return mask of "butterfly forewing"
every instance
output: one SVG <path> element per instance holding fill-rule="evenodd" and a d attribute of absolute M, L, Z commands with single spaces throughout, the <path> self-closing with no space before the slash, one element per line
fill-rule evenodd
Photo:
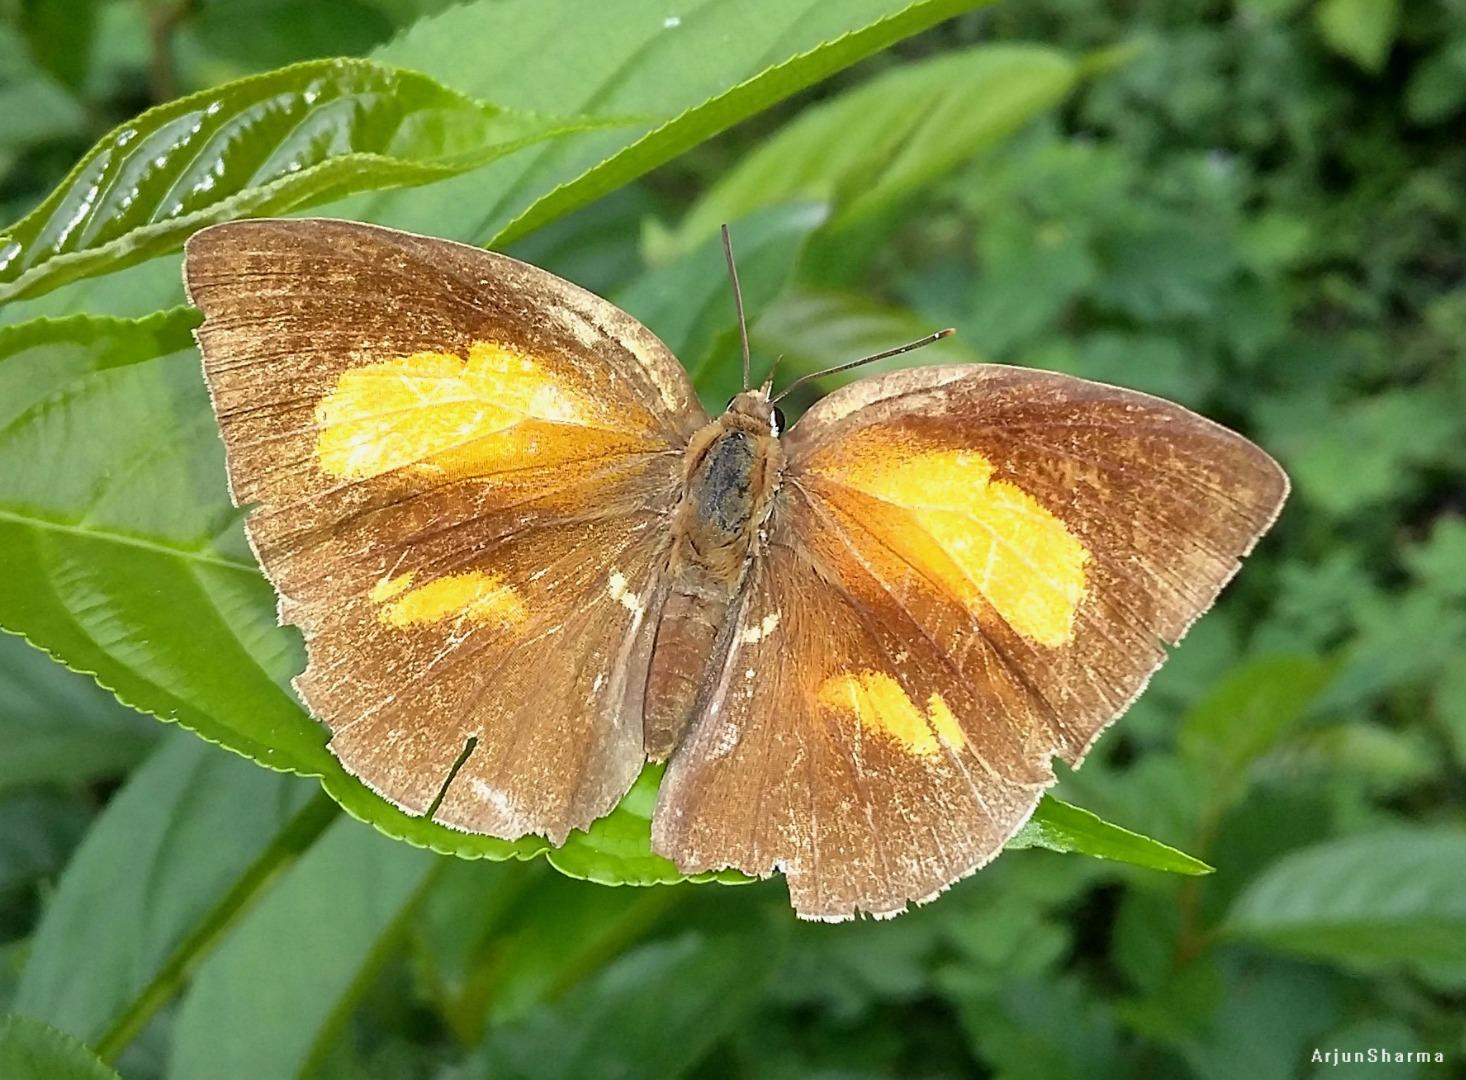
<path fill-rule="evenodd" d="M 543 271 L 478 249 L 343 221 L 238 222 L 200 232 L 188 244 L 185 273 L 191 298 L 207 316 L 199 336 L 237 503 L 257 504 L 246 524 L 257 554 L 281 595 L 282 619 L 304 628 L 310 664 L 296 684 L 312 712 L 332 730 L 331 748 L 349 769 L 395 804 L 454 826 L 509 838 L 537 832 L 556 838 L 610 810 L 641 766 L 641 698 L 666 517 L 676 501 L 686 435 L 705 421 L 679 364 L 649 332 L 611 305 Z"/>
<path fill-rule="evenodd" d="M 858 383 L 817 403 L 786 440 L 789 461 L 766 556 L 756 564 L 720 683 L 666 775 L 655 830 L 656 847 L 689 871 L 728 865 L 759 875 L 784 867 L 800 914 L 824 918 L 893 913 L 935 893 L 992 857 L 1027 818 L 1051 776 L 1052 754 L 1077 764 L 1102 729 L 1134 698 L 1172 644 L 1208 605 L 1279 510 L 1288 486 L 1277 464 L 1247 440 L 1166 401 L 1057 374 L 984 365 L 917 369 Z"/>

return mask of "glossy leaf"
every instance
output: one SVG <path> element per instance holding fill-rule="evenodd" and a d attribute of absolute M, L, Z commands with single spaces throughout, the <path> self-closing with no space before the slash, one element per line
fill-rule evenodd
<path fill-rule="evenodd" d="M 573 126 L 515 114 L 470 99 L 419 74 L 364 61 L 339 59 L 306 63 L 231 83 L 151 109 L 104 136 L 40 206 L 0 234 L 0 300 L 42 292 L 79 276 L 114 269 L 180 246 L 188 234 L 206 224 L 235 217 L 281 212 L 364 189 L 424 183 L 461 172 Z"/>
<path fill-rule="evenodd" d="M 1252 881 L 1232 908 L 1225 927 L 1232 935 L 1356 968 L 1373 969 L 1394 964 L 1466 972 L 1466 829 L 1443 827 L 1420 827 L 1367 833 L 1325 842 L 1282 857 Z"/>
<path fill-rule="evenodd" d="M 420 896 L 437 861 L 429 853 L 393 842 L 355 821 L 340 818 L 260 904 L 245 917 L 199 971 L 181 1004 L 174 1030 L 168 1076 L 182 1080 L 204 1077 L 222 1080 L 306 1076 L 375 971 L 399 939 L 403 920 Z"/>
<path fill-rule="evenodd" d="M 313 805 L 310 785 L 257 767 L 188 736 L 176 733 L 130 780 L 99 817 L 66 870 L 38 928 L 13 1008 L 113 1052 L 167 999 L 223 929 L 283 865 L 298 855 L 336 814 L 333 805 L 320 796 Z"/>
<path fill-rule="evenodd" d="M 1190 875 L 1210 874 L 1213 868 L 1190 855 L 1157 841 L 1105 821 L 1088 811 L 1045 795 L 1030 820 L 1007 845 L 1014 849 L 1036 847 L 1058 852 L 1076 853 L 1168 872 Z"/>
<path fill-rule="evenodd" d="M 120 1080 L 117 1073 L 105 1065 L 80 1041 L 39 1021 L 22 1016 L 0 1017 L 0 1075 L 7 1080 Z"/>
<path fill-rule="evenodd" d="M 1061 52 L 1039 47 L 992 44 L 891 69 L 821 105 L 806 110 L 743 159 L 699 200 L 677 230 L 672 249 L 682 252 L 717 231 L 718 224 L 764 206 L 795 199 L 828 200 L 835 205 L 834 228 L 847 224 L 887 205 L 981 151 L 1064 98 L 1078 75 L 1078 66 Z"/>
<path fill-rule="evenodd" d="M 717 0 L 691 0 L 673 10 L 659 0 L 622 0 L 616 4 L 586 5 L 574 0 L 477 0 L 422 20 L 373 55 L 379 60 L 419 70 L 467 92 L 515 109 L 554 115 L 644 117 L 635 127 L 581 134 L 527 151 L 465 177 L 410 194 L 377 196 L 352 204 L 347 215 L 500 247 L 647 172 L 736 123 L 883 48 L 985 2 L 981 0 L 748 0 L 734 5 Z M 532 56 L 537 77 L 526 77 L 525 56 Z"/>

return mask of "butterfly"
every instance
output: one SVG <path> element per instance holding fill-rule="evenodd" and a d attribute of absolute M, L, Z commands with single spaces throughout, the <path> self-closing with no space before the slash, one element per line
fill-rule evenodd
<path fill-rule="evenodd" d="M 1254 443 L 1177 405 L 1144 394 L 1039 370 L 990 364 L 914 367 L 858 380 L 821 398 L 788 432 L 769 384 L 746 386 L 716 419 L 705 414 L 679 361 L 647 328 L 610 303 L 539 268 L 471 246 L 343 220 L 265 219 L 210 226 L 186 244 L 185 286 L 205 317 L 197 337 L 226 452 L 230 488 L 259 561 L 279 593 L 279 619 L 302 628 L 309 661 L 295 685 L 344 767 L 393 805 L 453 828 L 512 840 L 536 833 L 556 843 L 611 811 L 648 761 L 667 761 L 653 817 L 651 846 L 689 874 L 730 867 L 761 878 L 782 871 L 798 916 L 825 920 L 892 915 L 934 896 L 997 856 L 1054 781 L 1053 756 L 1076 767 L 1104 728 L 1125 709 L 1276 517 L 1289 489 L 1284 471 Z"/>

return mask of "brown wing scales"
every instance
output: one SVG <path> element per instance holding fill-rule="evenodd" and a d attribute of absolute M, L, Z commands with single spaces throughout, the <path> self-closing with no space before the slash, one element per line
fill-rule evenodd
<path fill-rule="evenodd" d="M 1104 727 L 1135 698 L 1172 644 L 1210 603 L 1281 507 L 1288 483 L 1274 462 L 1245 439 L 1168 402 L 1051 373 L 985 365 L 918 369 L 859 383 L 818 403 L 788 436 L 789 471 L 775 510 L 775 543 L 756 565 L 719 690 L 668 767 L 654 826 L 654 846 L 689 871 L 731 865 L 755 875 L 783 867 L 799 914 L 819 918 L 893 914 L 940 891 L 993 857 L 1028 817 L 1052 775 L 1052 754 L 1076 765 Z"/>
<path fill-rule="evenodd" d="M 255 221 L 205 229 L 188 243 L 185 274 L 191 298 L 207 315 L 199 336 L 237 503 L 256 503 L 246 527 L 264 568 L 281 593 L 281 618 L 303 627 L 310 662 L 296 687 L 332 733 L 331 747 L 347 768 L 393 803 L 456 827 L 513 839 L 535 831 L 557 839 L 612 809 L 642 765 L 641 714 L 650 618 L 687 435 L 705 421 L 679 364 L 649 332 L 613 306 L 542 271 L 478 249 L 343 221 Z"/>

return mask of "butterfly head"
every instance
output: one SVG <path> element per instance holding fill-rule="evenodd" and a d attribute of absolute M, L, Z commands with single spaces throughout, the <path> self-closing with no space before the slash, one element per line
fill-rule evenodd
<path fill-rule="evenodd" d="M 757 390 L 746 390 L 730 398 L 726 406 L 725 413 L 726 418 L 736 418 L 740 421 L 739 426 L 776 437 L 782 434 L 786 427 L 783 411 L 770 400 L 770 383 L 766 383 Z"/>

